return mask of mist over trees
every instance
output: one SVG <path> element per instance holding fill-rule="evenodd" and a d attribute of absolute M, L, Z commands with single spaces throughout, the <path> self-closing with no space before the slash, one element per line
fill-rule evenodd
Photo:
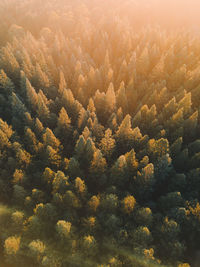
<path fill-rule="evenodd" d="M 194 12 L 193 20 L 185 19 L 187 5 L 183 4 L 184 10 L 180 15 L 168 17 L 172 3 L 161 5 L 159 1 L 152 1 L 152 5 L 148 6 L 148 1 L 115 0 L 105 1 L 73 0 L 43 1 L 33 0 L 1 1 L 0 8 L 0 224 L 0 257 L 5 266 L 56 267 L 94 266 L 105 267 L 123 266 L 128 267 L 175 266 L 179 267 L 198 266 L 200 246 L 200 64 L 200 38 L 194 33 L 198 24 L 198 19 Z"/>

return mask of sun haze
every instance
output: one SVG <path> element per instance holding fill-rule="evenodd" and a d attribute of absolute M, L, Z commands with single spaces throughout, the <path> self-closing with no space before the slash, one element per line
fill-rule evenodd
<path fill-rule="evenodd" d="M 148 267 L 199 267 L 200 257 L 200 72 L 200 0 L 38 0 L 0 0 L 0 263 L 6 267 Z"/>

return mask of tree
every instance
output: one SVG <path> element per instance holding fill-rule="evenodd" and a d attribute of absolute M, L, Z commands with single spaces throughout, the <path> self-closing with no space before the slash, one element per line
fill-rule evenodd
<path fill-rule="evenodd" d="M 119 153 L 122 154 L 126 152 L 133 146 L 134 138 L 134 133 L 131 127 L 131 119 L 130 115 L 126 115 L 126 116 L 123 120 L 116 133 L 116 142 Z"/>
<path fill-rule="evenodd" d="M 95 113 L 96 112 L 96 108 L 95 108 L 93 99 L 91 97 L 88 102 L 87 111 L 90 111 L 88 112 L 93 113 L 94 112 Z"/>
<path fill-rule="evenodd" d="M 78 193 L 81 194 L 85 193 L 86 189 L 86 187 L 85 183 L 81 178 L 77 177 L 75 180 L 75 188 Z"/>
<path fill-rule="evenodd" d="M 16 152 L 16 159 L 19 166 L 20 167 L 24 168 L 28 167 L 29 163 L 30 165 L 31 159 L 31 155 L 25 150 L 19 147 L 15 152 Z"/>
<path fill-rule="evenodd" d="M 49 109 L 44 100 L 41 94 L 38 94 L 37 107 L 36 111 L 39 118 L 43 123 L 47 124 L 47 123 L 49 119 L 50 113 Z"/>
<path fill-rule="evenodd" d="M 162 210 L 166 212 L 166 211 L 175 207 L 182 207 L 184 205 L 184 201 L 182 197 L 180 192 L 170 192 L 172 193 L 168 193 L 167 196 L 162 196 L 159 201 L 159 204 Z"/>
<path fill-rule="evenodd" d="M 23 187 L 18 185 L 14 185 L 13 188 L 14 189 L 13 196 L 13 202 L 14 202 L 18 205 L 23 205 L 25 198 L 26 194 L 27 194 L 24 188 Z"/>
<path fill-rule="evenodd" d="M 185 119 L 184 126 L 184 139 L 189 141 L 189 140 L 194 139 L 197 133 L 198 117 L 198 111 L 195 111 L 186 121 Z"/>
<path fill-rule="evenodd" d="M 139 226 L 132 234 L 132 244 L 133 242 L 134 246 L 137 246 L 148 247 L 149 245 L 152 241 L 152 237 L 151 233 L 148 228 L 149 227 L 143 226 Z"/>
<path fill-rule="evenodd" d="M 154 165 L 151 163 L 150 163 L 144 167 L 141 171 L 142 172 L 138 171 L 136 176 L 134 176 L 134 183 L 133 187 L 134 191 L 140 199 L 148 198 L 152 193 L 154 189 L 155 180 L 154 171 Z"/>
<path fill-rule="evenodd" d="M 29 80 L 26 78 L 25 82 L 25 86 L 26 90 L 27 99 L 30 105 L 33 110 L 36 110 L 37 106 L 38 98 L 38 96 L 35 90 L 32 86 Z"/>
<path fill-rule="evenodd" d="M 63 198 L 66 207 L 71 211 L 73 211 L 80 208 L 81 207 L 81 203 L 78 198 L 71 190 L 67 190 L 64 195 L 64 200 Z"/>
<path fill-rule="evenodd" d="M 60 75 L 59 79 L 60 77 L 59 83 L 58 92 L 62 97 L 62 95 L 64 91 L 64 89 L 67 89 L 67 86 L 64 74 L 62 70 L 61 69 L 59 75 Z"/>
<path fill-rule="evenodd" d="M 149 52 L 147 48 L 145 47 L 138 59 L 137 64 L 137 72 L 142 75 L 146 75 L 148 73 L 150 64 L 149 59 Z"/>
<path fill-rule="evenodd" d="M 148 227 L 152 225 L 153 219 L 153 215 L 151 209 L 147 207 L 143 207 L 139 209 L 138 208 L 136 215 L 136 221 L 138 225 L 148 226 L 146 227 Z"/>
<path fill-rule="evenodd" d="M 13 212 L 11 217 L 12 223 L 12 225 L 13 229 L 17 232 L 15 233 L 20 233 L 18 232 L 22 231 L 23 227 L 24 217 L 24 213 L 20 211 L 15 211 L 16 212 Z"/>
<path fill-rule="evenodd" d="M 174 114 L 175 114 L 178 108 L 177 105 L 175 97 L 173 97 L 164 107 L 162 113 L 163 115 L 163 119 L 166 119 L 170 117 Z"/>
<path fill-rule="evenodd" d="M 27 148 L 29 148 L 29 150 L 32 154 L 36 154 L 38 152 L 39 148 L 37 139 L 35 135 L 30 128 L 26 128 L 25 133 L 25 141 L 27 145 Z"/>
<path fill-rule="evenodd" d="M 61 136 L 61 133 L 64 134 L 64 135 L 66 139 L 69 135 L 71 131 L 71 121 L 65 109 L 64 108 L 63 106 L 62 109 L 60 111 L 57 124 L 58 131 L 60 136 Z"/>
<path fill-rule="evenodd" d="M 94 157 L 95 151 L 96 153 L 96 148 L 94 143 L 92 139 L 89 137 L 86 142 L 85 146 L 84 155 L 84 161 L 82 158 L 82 162 L 84 162 L 84 164 L 88 164 L 85 166 L 90 166 L 91 163 Z"/>
<path fill-rule="evenodd" d="M 170 147 L 170 155 L 173 157 L 171 158 L 175 158 L 181 151 L 183 140 L 183 139 L 184 138 L 180 137 L 172 143 Z"/>
<path fill-rule="evenodd" d="M 136 204 L 136 199 L 132 196 L 130 195 L 126 197 L 122 200 L 122 207 L 124 212 L 128 214 L 131 214 L 132 213 L 134 209 Z"/>
<path fill-rule="evenodd" d="M 18 131 L 21 128 L 19 127 L 23 127 L 23 123 L 25 118 L 25 113 L 27 110 L 25 106 L 17 95 L 13 92 L 12 93 L 11 97 L 10 95 L 10 100 L 12 108 L 12 123 Z M 17 113 L 17 117 L 16 115 Z"/>
<path fill-rule="evenodd" d="M 97 209 L 100 204 L 100 200 L 99 197 L 94 195 L 94 196 L 91 197 L 88 203 L 89 208 L 92 212 L 96 212 Z"/>
<path fill-rule="evenodd" d="M 14 85 L 10 78 L 7 76 L 3 69 L 1 69 L 0 72 L 0 92 L 8 96 L 9 95 L 14 91 Z"/>
<path fill-rule="evenodd" d="M 42 259 L 42 257 L 45 251 L 46 247 L 44 243 L 41 240 L 37 239 L 39 240 L 34 240 L 29 243 L 28 247 L 30 251 L 30 255 L 33 259 L 35 261 L 38 263 L 40 263 Z"/>
<path fill-rule="evenodd" d="M 191 94 L 190 92 L 186 94 L 185 95 L 179 102 L 178 105 L 178 109 L 184 108 L 183 109 L 183 114 L 186 115 L 191 113 L 191 109 L 192 103 L 191 98 Z"/>
<path fill-rule="evenodd" d="M 131 174 L 129 175 L 133 175 L 137 169 L 138 167 L 138 162 L 136 158 L 136 154 L 133 148 L 131 151 L 126 153 L 125 155 L 127 166 L 127 171 Z"/>
<path fill-rule="evenodd" d="M 71 228 L 71 223 L 63 220 L 59 220 L 56 225 L 56 230 L 60 238 L 65 241 L 66 240 L 68 240 L 70 236 Z"/>
<path fill-rule="evenodd" d="M 0 129 L 0 148 L 2 149 L 6 147 L 10 147 L 11 145 L 11 144 L 6 134 Z"/>
<path fill-rule="evenodd" d="M 56 138 L 54 134 L 51 130 L 52 129 L 46 128 L 45 133 L 43 135 L 43 141 L 46 147 L 47 146 L 51 146 L 53 149 L 58 150 L 58 149 L 60 145 L 60 141 Z"/>
<path fill-rule="evenodd" d="M 68 179 L 62 171 L 57 171 L 57 173 L 56 173 L 54 178 L 52 182 L 53 193 L 59 192 L 58 193 L 64 194 L 65 192 L 68 188 L 69 184 Z"/>
<path fill-rule="evenodd" d="M 85 139 L 82 134 L 81 136 L 80 134 L 79 138 L 76 143 L 75 148 L 75 155 L 77 159 L 81 159 L 83 157 L 85 149 L 86 144 Z"/>
<path fill-rule="evenodd" d="M 44 203 L 38 203 L 40 204 L 36 204 L 36 206 L 34 210 L 34 214 L 42 221 L 46 223 L 45 224 L 49 223 L 49 226 L 55 222 L 57 217 L 57 212 L 55 207 L 50 203 L 42 204 Z M 48 226 L 46 225 L 46 230 L 48 230 Z M 48 231 L 47 232 L 48 234 Z"/>
<path fill-rule="evenodd" d="M 71 157 L 68 165 L 68 169 L 67 169 L 69 173 L 70 176 L 76 178 L 74 177 L 81 176 L 82 172 L 80 168 L 80 165 L 78 161 L 75 157 L 72 157 L 72 159 Z"/>
<path fill-rule="evenodd" d="M 35 120 L 35 131 L 37 135 L 37 136 L 41 136 L 41 135 L 43 132 L 44 128 L 41 122 L 37 117 Z"/>
<path fill-rule="evenodd" d="M 88 182 L 90 183 L 94 186 L 95 184 L 97 187 L 97 188 L 103 185 L 105 185 L 106 181 L 106 175 L 107 165 L 105 157 L 104 159 L 100 150 L 97 150 L 94 152 L 93 159 L 91 162 L 90 168 L 89 170 L 90 178 Z"/>
<path fill-rule="evenodd" d="M 16 83 L 18 82 L 19 78 L 19 69 L 20 69 L 18 61 L 17 62 L 16 58 L 13 53 L 12 48 L 10 44 L 8 44 L 8 45 L 2 48 L 1 49 L 0 54 L 0 58 L 1 68 L 4 69 L 4 70 L 8 76 L 8 77 L 12 77 L 12 80 Z"/>
<path fill-rule="evenodd" d="M 16 184 L 20 185 L 24 183 L 26 179 L 25 172 L 24 174 L 23 170 L 19 169 L 15 169 L 15 172 L 13 174 L 13 178 L 12 183 L 15 184 Z"/>
<path fill-rule="evenodd" d="M 112 114 L 112 111 L 113 113 L 116 107 L 116 99 L 115 94 L 114 87 L 112 83 L 110 83 L 110 84 L 105 95 L 105 102 L 106 110 L 103 112 L 106 112 L 107 116 L 108 114 Z"/>
<path fill-rule="evenodd" d="M 52 165 L 52 167 L 59 167 L 61 163 L 61 157 L 56 150 L 52 148 L 52 147 L 48 145 L 46 148 L 45 153 L 46 162 Z"/>
<path fill-rule="evenodd" d="M 33 83 L 35 87 L 39 89 L 39 88 L 44 90 L 48 92 L 48 91 L 44 89 L 48 88 L 50 86 L 50 82 L 48 77 L 44 71 L 43 73 L 43 69 L 42 71 L 40 64 L 36 63 L 35 72 L 32 78 Z"/>
<path fill-rule="evenodd" d="M 116 139 L 112 138 L 112 131 L 108 128 L 105 132 L 105 136 L 101 139 L 100 147 L 102 154 L 107 158 L 105 159 L 110 160 L 115 150 L 115 140 Z"/>
<path fill-rule="evenodd" d="M 103 211 L 107 211 L 109 213 L 115 213 L 119 205 L 119 203 L 118 196 L 115 194 L 108 194 L 102 199 L 101 204 L 101 209 L 102 207 Z"/>
<path fill-rule="evenodd" d="M 82 107 L 79 113 L 78 122 L 77 120 L 77 125 L 80 130 L 84 130 L 83 129 L 87 124 L 87 123 L 89 116 L 89 112 L 87 111 L 83 108 Z"/>
<path fill-rule="evenodd" d="M 95 255 L 97 251 L 97 246 L 96 241 L 94 237 L 90 235 L 86 236 L 84 236 L 82 242 L 82 247 L 85 255 L 92 256 L 90 255 Z"/>
<path fill-rule="evenodd" d="M 65 108 L 67 113 L 71 119 L 73 125 L 74 124 L 75 124 L 78 118 L 80 110 L 81 110 L 82 106 L 76 99 L 75 101 L 72 91 L 69 89 L 65 89 L 67 90 L 64 90 L 61 103 L 64 108 Z"/>
<path fill-rule="evenodd" d="M 117 106 L 122 108 L 122 109 L 126 114 L 128 106 L 128 102 L 125 90 L 125 85 L 123 81 L 120 84 L 120 86 L 116 94 L 116 98 Z"/>
<path fill-rule="evenodd" d="M 159 158 L 163 156 L 169 152 L 169 143 L 167 139 L 161 138 L 162 139 L 156 140 L 153 139 L 149 140 L 148 145 L 149 155 L 152 159 L 154 161 Z"/>
<path fill-rule="evenodd" d="M 172 251 L 171 256 L 172 259 L 177 260 L 181 258 L 184 252 L 185 248 L 183 244 L 179 242 L 178 238 L 180 231 L 180 227 L 177 222 L 173 220 L 169 220 L 167 216 L 166 218 L 165 216 L 163 224 L 161 225 L 160 232 L 158 229 L 158 233 L 160 233 L 159 239 L 160 238 L 159 244 L 162 248 L 162 250 L 159 254 L 163 257 L 165 258 L 167 254 L 171 251 Z"/>
<path fill-rule="evenodd" d="M 42 178 L 45 184 L 46 183 L 49 185 L 51 185 L 55 176 L 54 170 L 53 172 L 50 168 L 46 167 L 43 173 Z"/>
<path fill-rule="evenodd" d="M 35 205 L 41 203 L 45 201 L 45 196 L 43 191 L 39 189 L 34 188 L 33 190 L 32 188 L 32 193 L 31 198 L 32 196 L 32 201 L 34 204 Z"/>
<path fill-rule="evenodd" d="M 13 262 L 13 257 L 15 260 L 16 255 L 19 253 L 21 241 L 21 237 L 17 236 L 11 236 L 7 238 L 4 243 L 4 248 L 6 256 L 9 259 L 7 260 Z"/>
<path fill-rule="evenodd" d="M 9 140 L 10 138 L 14 132 L 13 131 L 11 126 L 7 124 L 7 122 L 2 120 L 1 118 L 0 121 L 0 128 L 6 135 Z"/>

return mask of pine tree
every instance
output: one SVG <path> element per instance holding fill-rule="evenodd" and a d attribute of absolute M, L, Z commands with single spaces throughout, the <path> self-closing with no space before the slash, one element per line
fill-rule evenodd
<path fill-rule="evenodd" d="M 63 194 L 65 193 L 69 186 L 68 177 L 66 177 L 64 173 L 61 171 L 57 171 L 57 173 L 56 173 L 52 182 L 52 189 L 53 194 L 58 193 Z"/>
<path fill-rule="evenodd" d="M 130 174 L 132 174 L 137 170 L 138 166 L 138 162 L 136 158 L 136 154 L 133 148 L 131 151 L 126 153 L 125 156 L 127 165 L 127 169 Z"/>
<path fill-rule="evenodd" d="M 99 207 L 100 203 L 100 201 L 99 196 L 94 196 L 96 195 L 92 196 L 88 202 L 88 206 L 89 210 L 93 211 L 91 212 L 96 212 L 98 207 Z"/>
<path fill-rule="evenodd" d="M 128 214 L 132 213 L 135 207 L 136 203 L 136 201 L 134 197 L 130 195 L 130 196 L 125 197 L 122 202 L 122 207 L 124 212 Z"/>
<path fill-rule="evenodd" d="M 198 115 L 198 111 L 195 111 L 186 121 L 185 119 L 184 126 L 184 139 L 189 141 L 190 140 L 194 139 L 197 133 L 198 117 L 199 117 Z"/>
<path fill-rule="evenodd" d="M 90 175 L 90 180 L 88 181 L 89 185 L 96 186 L 98 187 L 96 188 L 97 190 L 99 186 L 100 187 L 102 187 L 106 182 L 106 176 L 107 164 L 105 158 L 104 159 L 100 150 L 96 150 L 93 155 L 93 158 L 91 162 L 89 171 Z"/>
<path fill-rule="evenodd" d="M 124 155 L 121 155 L 117 160 L 112 167 L 111 172 L 111 179 L 110 183 L 114 185 L 120 186 L 120 188 L 126 187 L 128 175 L 127 177 L 127 164 L 126 159 Z"/>
<path fill-rule="evenodd" d="M 41 66 L 37 63 L 36 62 L 35 73 L 32 80 L 34 86 L 39 89 L 44 89 L 44 90 L 50 86 L 50 83 L 47 75 L 46 75 L 41 68 Z"/>
<path fill-rule="evenodd" d="M 38 137 L 42 135 L 41 134 L 43 133 L 44 128 L 41 122 L 37 117 L 35 120 L 35 131 Z"/>
<path fill-rule="evenodd" d="M 25 142 L 26 144 L 29 149 L 29 151 L 33 154 L 37 153 L 38 151 L 37 142 L 38 144 L 37 139 L 35 135 L 30 128 L 26 128 L 25 133 Z"/>
<path fill-rule="evenodd" d="M 192 106 L 191 97 L 191 93 L 188 93 L 179 101 L 178 106 L 179 109 L 183 108 L 183 114 L 185 115 L 190 114 L 191 110 L 191 104 Z"/>
<path fill-rule="evenodd" d="M 90 164 L 93 158 L 94 154 L 96 150 L 95 144 L 94 144 L 93 140 L 89 137 L 86 142 L 85 146 L 84 157 L 84 164 L 87 164 L 84 166 L 90 166 Z"/>
<path fill-rule="evenodd" d="M 149 59 L 149 53 L 147 48 L 144 48 L 144 49 L 138 59 L 137 68 L 137 72 L 142 75 L 146 75 L 148 73 L 150 64 Z"/>
<path fill-rule="evenodd" d="M 58 150 L 60 145 L 60 141 L 56 138 L 52 131 L 48 128 L 46 128 L 45 133 L 43 135 L 43 141 L 45 145 L 46 146 L 50 146 L 55 149 Z"/>
<path fill-rule="evenodd" d="M 116 99 L 114 89 L 114 87 L 112 83 L 110 83 L 110 84 L 105 95 L 105 102 L 106 110 L 103 112 L 107 112 L 105 113 L 108 114 L 114 112 L 116 103 Z"/>
<path fill-rule="evenodd" d="M 36 111 L 39 118 L 42 122 L 47 123 L 49 119 L 50 113 L 49 109 L 45 103 L 41 95 L 38 95 L 37 109 Z"/>
<path fill-rule="evenodd" d="M 136 176 L 134 176 L 134 182 L 133 189 L 136 195 L 140 199 L 148 198 L 152 193 L 154 184 L 155 184 L 154 169 L 154 165 L 151 163 L 150 163 L 142 169 L 140 173 L 140 171 L 138 171 Z M 135 187 L 135 191 L 134 189 Z"/>
<path fill-rule="evenodd" d="M 104 138 L 101 139 L 100 147 L 101 151 L 108 161 L 109 160 L 110 160 L 115 150 L 115 140 L 116 139 L 112 138 L 112 132 L 109 128 L 105 131 L 105 135 Z"/>
<path fill-rule="evenodd" d="M 80 159 L 84 156 L 85 146 L 86 145 L 85 138 L 81 135 L 77 141 L 75 147 L 75 155 L 77 159 Z"/>
<path fill-rule="evenodd" d="M 14 85 L 10 78 L 8 78 L 8 77 L 2 68 L 0 71 L 0 92 L 6 95 L 7 96 L 11 94 L 14 90 Z"/>
<path fill-rule="evenodd" d="M 133 145 L 134 137 L 134 133 L 131 126 L 131 119 L 130 115 L 126 115 L 118 129 L 115 136 L 116 138 L 117 149 L 118 153 L 122 154 L 126 152 L 128 151 L 126 150 L 130 150 Z"/>
<path fill-rule="evenodd" d="M 35 90 L 31 85 L 31 84 L 27 78 L 25 84 L 27 99 L 33 110 L 36 110 L 38 99 L 38 98 L 37 94 Z"/>
<path fill-rule="evenodd" d="M 75 180 L 75 188 L 78 194 L 84 194 L 86 190 L 86 186 L 84 181 L 79 177 L 78 176 Z"/>
<path fill-rule="evenodd" d="M 61 69 L 59 75 L 60 75 L 59 79 L 60 77 L 59 83 L 58 92 L 60 95 L 61 97 L 65 89 L 67 89 L 67 84 L 66 83 L 64 74 L 62 70 Z"/>
<path fill-rule="evenodd" d="M 12 76 L 12 80 L 14 83 L 18 83 L 19 79 L 20 71 L 19 71 L 20 69 L 19 64 L 14 55 L 12 50 L 13 50 L 12 46 L 10 44 L 6 44 L 8 45 L 2 48 L 1 47 L 0 55 L 0 59 L 1 69 L 3 69 L 10 79 Z"/>
<path fill-rule="evenodd" d="M 58 134 L 62 141 L 63 141 L 69 137 L 71 133 L 71 121 L 66 111 L 63 106 L 63 108 L 60 111 L 57 123 L 57 127 L 56 132 L 57 130 Z"/>
<path fill-rule="evenodd" d="M 90 98 L 88 102 L 87 110 L 91 113 L 95 112 L 93 113 L 95 113 L 96 109 L 94 105 L 94 102 L 92 98 Z"/>
<path fill-rule="evenodd" d="M 12 93 L 11 97 L 10 95 L 10 99 L 12 110 L 12 122 L 13 128 L 17 129 L 20 133 L 22 131 L 24 124 L 25 116 L 25 112 L 27 112 L 27 110 L 25 106 L 17 95 L 13 92 Z"/>
<path fill-rule="evenodd" d="M 128 106 L 127 107 L 128 102 L 125 90 L 125 85 L 123 81 L 120 84 L 120 86 L 116 94 L 116 98 L 117 106 L 122 108 L 125 113 L 127 112 Z"/>
<path fill-rule="evenodd" d="M 81 172 L 79 161 L 74 157 L 72 157 L 72 159 L 71 157 L 68 165 L 68 169 L 67 170 L 70 176 L 71 177 L 75 178 L 78 177 L 82 177 L 82 170 Z"/>
<path fill-rule="evenodd" d="M 50 164 L 50 166 L 55 167 L 59 168 L 57 167 L 59 167 L 61 162 L 61 158 L 57 151 L 49 145 L 47 145 L 45 153 L 46 163 L 46 164 Z"/>
<path fill-rule="evenodd" d="M 87 111 L 83 108 L 82 107 L 79 113 L 78 122 L 77 120 L 77 125 L 80 130 L 84 130 L 82 129 L 86 126 L 89 116 L 88 111 Z"/>

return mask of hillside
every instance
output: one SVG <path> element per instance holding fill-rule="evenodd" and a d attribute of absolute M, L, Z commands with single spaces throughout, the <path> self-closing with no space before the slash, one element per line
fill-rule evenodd
<path fill-rule="evenodd" d="M 152 6 L 148 5 L 148 1 L 116 0 L 103 1 L 75 0 L 43 1 L 33 0 L 1 1 L 0 8 L 0 210 L 0 257 L 5 263 L 5 267 L 38 267 L 42 266 L 55 267 L 111 267 L 117 266 L 132 267 L 178 267 L 199 266 L 200 234 L 200 37 L 196 32 L 200 23 L 195 12 L 192 20 L 187 17 L 187 5 L 182 13 L 170 12 L 171 5 L 160 7 L 157 1 L 152 1 Z"/>

